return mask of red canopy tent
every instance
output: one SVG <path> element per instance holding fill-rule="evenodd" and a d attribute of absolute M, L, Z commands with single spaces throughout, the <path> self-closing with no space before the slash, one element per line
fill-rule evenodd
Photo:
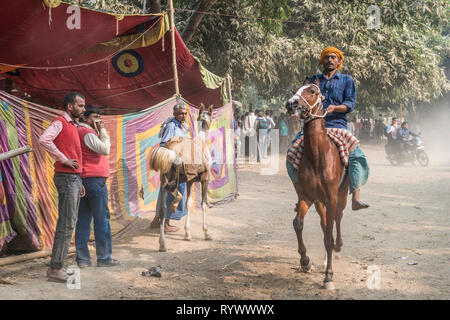
<path fill-rule="evenodd" d="M 173 76 L 170 35 L 164 15 L 143 15 L 119 17 L 109 14 L 82 8 L 80 9 L 81 25 L 80 30 L 69 30 L 66 25 L 68 16 L 66 3 L 51 9 L 51 22 L 49 26 L 49 9 L 40 0 L 20 0 L 7 4 L 0 4 L 0 11 L 4 16 L 0 24 L 0 46 L 5 47 L 0 53 L 0 65 L 5 70 L 13 70 L 2 74 L 16 83 L 20 88 L 42 104 L 59 107 L 65 94 L 69 91 L 77 91 L 85 95 L 87 103 L 106 107 L 112 113 L 123 113 L 148 108 L 174 95 Z M 225 93 L 225 80 L 205 70 L 190 53 L 175 29 L 176 59 L 180 92 L 182 97 L 195 105 L 202 103 L 219 107 L 223 105 Z M 25 65 L 15 69 L 10 65 Z M 120 31 L 116 37 L 118 26 Z"/>

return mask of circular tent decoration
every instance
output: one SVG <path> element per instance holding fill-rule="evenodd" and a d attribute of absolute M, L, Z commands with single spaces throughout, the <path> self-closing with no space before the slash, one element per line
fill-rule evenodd
<path fill-rule="evenodd" d="M 142 58 L 136 51 L 132 50 L 126 50 L 116 55 L 112 60 L 112 64 L 115 70 L 121 75 L 127 77 L 133 77 L 139 75 L 144 69 L 144 62 Z"/>

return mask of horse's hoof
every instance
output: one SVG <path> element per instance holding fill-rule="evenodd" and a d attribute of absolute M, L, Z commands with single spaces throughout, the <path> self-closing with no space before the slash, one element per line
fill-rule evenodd
<path fill-rule="evenodd" d="M 311 264 L 311 259 L 308 260 L 310 261 L 306 264 L 305 265 L 301 264 L 301 271 L 305 273 L 309 272 L 311 270 L 312 262 Z"/>
<path fill-rule="evenodd" d="M 186 241 L 191 241 L 192 239 L 190 235 L 189 236 L 185 236 L 184 239 Z"/>
<path fill-rule="evenodd" d="M 159 252 L 166 252 L 167 250 L 165 246 L 164 247 L 160 247 L 159 250 Z"/>
<path fill-rule="evenodd" d="M 335 246 L 334 249 L 335 252 L 340 252 L 341 250 L 341 246 Z"/>
<path fill-rule="evenodd" d="M 213 240 L 213 238 L 208 234 L 206 235 L 205 236 L 205 240 Z"/>
<path fill-rule="evenodd" d="M 327 290 L 331 290 L 329 291 L 335 290 L 334 282 L 332 281 L 327 281 L 329 282 L 324 282 L 324 288 Z"/>

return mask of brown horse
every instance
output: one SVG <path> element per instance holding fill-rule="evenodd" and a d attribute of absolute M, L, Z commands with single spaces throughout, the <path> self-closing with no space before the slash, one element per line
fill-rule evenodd
<path fill-rule="evenodd" d="M 305 215 L 313 202 L 320 217 L 322 230 L 323 230 L 327 261 L 325 274 L 324 287 L 331 290 L 333 289 L 332 253 L 333 249 L 338 253 L 343 245 L 340 225 L 344 209 L 346 205 L 349 186 L 349 180 L 344 166 L 341 161 L 336 145 L 328 138 L 324 124 L 324 113 L 322 107 L 322 97 L 319 86 L 319 81 L 315 77 L 315 83 L 311 83 L 307 77 L 304 84 L 288 102 L 288 109 L 295 109 L 300 110 L 300 118 L 304 120 L 304 143 L 303 156 L 298 169 L 298 183 L 294 184 L 298 197 L 298 201 L 296 209 L 297 214 L 293 221 L 293 225 L 298 239 L 298 251 L 301 257 L 300 262 L 301 270 L 305 272 L 309 271 L 311 267 L 311 260 L 306 254 L 306 250 L 302 236 Z M 334 222 L 336 222 L 337 236 L 336 244 L 334 243 L 333 230 Z"/>
<path fill-rule="evenodd" d="M 167 193 L 171 191 L 175 198 L 170 207 L 173 212 L 176 209 L 182 197 L 178 190 L 178 184 L 186 182 L 187 198 L 185 228 L 185 240 L 189 241 L 191 240 L 189 216 L 193 204 L 191 200 L 191 190 L 194 182 L 200 182 L 201 186 L 203 219 L 203 231 L 206 240 L 211 240 L 212 238 L 208 231 L 207 222 L 207 195 L 209 180 L 209 173 L 211 162 L 210 152 L 207 145 L 207 133 L 210 127 L 212 119 L 212 106 L 207 111 L 202 104 L 197 120 L 199 124 L 199 134 L 197 138 L 183 137 L 174 137 L 169 140 L 164 147 L 158 147 L 152 151 L 149 162 L 149 166 L 151 170 L 159 171 L 161 175 L 159 219 L 160 221 L 160 244 L 159 251 L 163 252 L 166 251 L 164 227 L 167 208 Z"/>

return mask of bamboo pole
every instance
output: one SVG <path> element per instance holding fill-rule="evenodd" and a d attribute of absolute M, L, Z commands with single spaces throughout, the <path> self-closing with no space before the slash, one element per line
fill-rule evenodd
<path fill-rule="evenodd" d="M 228 73 L 227 76 L 227 85 L 229 98 L 229 102 L 233 103 L 232 102 L 231 86 L 231 80 L 232 80 L 230 75 Z"/>
<path fill-rule="evenodd" d="M 52 254 L 52 250 L 48 250 L 44 251 L 40 251 L 27 254 L 23 254 L 15 256 L 6 257 L 4 258 L 0 258 L 0 266 L 23 262 L 29 260 L 41 258 L 44 258 L 51 255 Z M 74 253 L 76 253 L 76 249 L 74 247 L 70 247 L 68 252 L 68 256 Z"/>
<path fill-rule="evenodd" d="M 173 1 L 174 0 L 169 0 L 170 14 L 171 43 L 172 49 L 172 62 L 174 77 L 175 94 L 179 97 L 179 91 L 178 76 L 177 69 L 176 56 L 175 35 L 174 13 Z"/>
<path fill-rule="evenodd" d="M 32 151 L 31 147 L 28 145 L 15 149 L 2 153 L 0 153 L 0 161 L 3 161 L 28 152 Z"/>

